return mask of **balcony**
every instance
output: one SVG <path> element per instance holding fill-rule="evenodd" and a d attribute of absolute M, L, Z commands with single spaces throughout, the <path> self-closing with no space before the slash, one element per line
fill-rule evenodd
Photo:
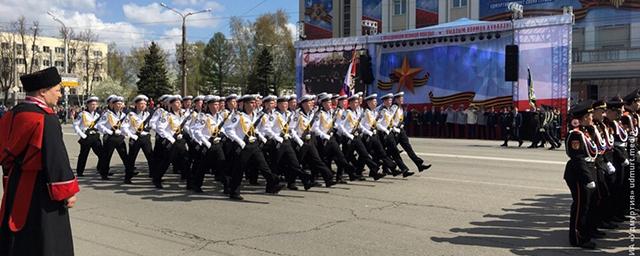
<path fill-rule="evenodd" d="M 608 49 L 592 50 L 572 51 L 572 62 L 578 64 L 597 63 L 618 62 L 640 60 L 640 48 L 628 48 L 626 49 Z"/>

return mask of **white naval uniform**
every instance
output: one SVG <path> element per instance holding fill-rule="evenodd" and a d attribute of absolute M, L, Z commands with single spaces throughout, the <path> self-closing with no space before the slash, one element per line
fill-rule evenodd
<path fill-rule="evenodd" d="M 105 111 L 96 125 L 97 130 L 104 135 L 121 135 L 122 131 L 121 130 L 124 117 L 125 119 L 126 114 L 122 112 L 115 113 L 110 109 Z"/>
<path fill-rule="evenodd" d="M 87 138 L 87 129 L 92 129 L 88 132 L 94 134 L 97 132 L 94 130 L 97 123 L 99 121 L 100 115 L 95 111 L 92 113 L 85 110 L 79 113 L 77 118 L 73 123 L 73 128 L 76 134 L 83 139 Z"/>
<path fill-rule="evenodd" d="M 151 114 L 146 110 L 140 113 L 137 113 L 133 111 L 128 114 L 126 119 L 123 121 L 122 128 L 123 133 L 128 137 L 134 140 L 138 140 L 138 135 L 146 136 L 149 133 L 144 129 L 150 124 L 143 124 Z"/>

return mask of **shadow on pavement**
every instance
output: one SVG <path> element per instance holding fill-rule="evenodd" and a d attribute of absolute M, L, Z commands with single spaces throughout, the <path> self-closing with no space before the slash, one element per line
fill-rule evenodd
<path fill-rule="evenodd" d="M 570 194 L 542 194 L 532 198 L 523 199 L 511 208 L 502 208 L 503 214 L 497 215 L 488 214 L 483 216 L 483 220 L 471 222 L 469 228 L 451 228 L 450 232 L 455 233 L 456 237 L 433 237 L 432 241 L 440 243 L 449 243 L 453 245 L 466 245 L 510 249 L 510 252 L 519 255 L 627 255 L 626 248 L 630 242 L 624 229 L 629 223 L 621 223 L 619 230 L 604 230 L 607 234 L 606 239 L 593 240 L 598 244 L 597 250 L 590 251 L 570 246 L 568 239 L 569 209 L 572 201 Z"/>

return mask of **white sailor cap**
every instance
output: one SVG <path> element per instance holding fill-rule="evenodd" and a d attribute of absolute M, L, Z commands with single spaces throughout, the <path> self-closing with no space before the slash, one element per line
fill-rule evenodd
<path fill-rule="evenodd" d="M 95 102 L 99 101 L 99 98 L 95 96 L 91 96 L 93 97 L 90 97 L 85 100 L 85 104 L 87 104 L 91 102 L 92 102 L 96 101 Z"/>
<path fill-rule="evenodd" d="M 325 93 L 324 95 L 320 96 L 318 96 L 318 100 L 319 102 L 323 102 L 329 100 L 333 99 L 332 98 L 332 95 L 331 94 L 327 94 Z"/>
<path fill-rule="evenodd" d="M 165 99 L 171 95 L 164 94 L 158 98 L 158 101 L 161 102 L 165 100 L 167 100 Z"/>
<path fill-rule="evenodd" d="M 404 92 L 399 92 L 393 95 L 395 96 L 392 97 L 396 98 L 399 97 L 403 97 L 404 96 Z"/>
<path fill-rule="evenodd" d="M 373 100 L 377 99 L 377 95 L 378 94 L 374 93 L 372 94 L 371 94 L 365 97 L 364 100 L 366 101 Z"/>
<path fill-rule="evenodd" d="M 143 100 L 146 101 L 144 102 L 148 101 L 148 97 L 144 95 L 137 95 L 133 100 L 134 103 L 136 103 Z"/>
<path fill-rule="evenodd" d="M 351 101 L 359 99 L 359 94 L 355 94 L 353 95 L 349 97 L 348 96 L 348 101 Z"/>
<path fill-rule="evenodd" d="M 111 100 L 110 98 L 109 103 L 124 102 L 124 98 L 120 96 L 113 96 L 115 97 L 111 97 Z"/>
<path fill-rule="evenodd" d="M 307 101 L 313 100 L 314 98 L 314 96 L 309 94 L 307 94 L 300 97 L 299 103 L 303 103 Z"/>
<path fill-rule="evenodd" d="M 217 96 L 219 97 L 219 101 L 223 101 L 222 102 L 226 101 L 226 97 Z"/>
<path fill-rule="evenodd" d="M 330 96 L 331 100 L 333 100 L 337 99 L 341 96 L 338 94 L 332 94 L 331 98 Z"/>
<path fill-rule="evenodd" d="M 234 99 L 238 99 L 238 95 L 236 94 L 231 94 L 225 97 L 225 101 L 228 101 Z"/>
<path fill-rule="evenodd" d="M 182 101 L 193 100 L 193 96 L 189 95 L 186 96 L 180 99 L 182 100 Z"/>
<path fill-rule="evenodd" d="M 320 99 L 321 98 L 325 98 L 323 97 L 327 95 L 327 94 L 326 92 L 322 92 L 316 95 L 316 96 L 319 101 Z"/>
<path fill-rule="evenodd" d="M 208 104 L 208 103 L 212 103 L 217 102 L 220 100 L 220 97 L 212 95 L 208 95 L 204 97 L 204 102 Z"/>
<path fill-rule="evenodd" d="M 381 100 L 384 100 L 389 98 L 393 98 L 394 96 L 394 94 L 393 93 L 389 93 L 384 95 L 381 97 Z"/>
<path fill-rule="evenodd" d="M 169 103 L 172 103 L 176 101 L 181 101 L 183 100 L 181 96 L 179 95 L 173 95 L 167 98 L 167 99 Z"/>
<path fill-rule="evenodd" d="M 258 94 L 254 94 L 255 99 L 259 100 L 263 99 L 262 95 Z"/>
<path fill-rule="evenodd" d="M 337 100 L 341 101 L 339 100 L 344 100 L 348 98 L 346 95 L 339 95 L 337 98 Z"/>
<path fill-rule="evenodd" d="M 242 102 L 247 101 L 255 100 L 257 99 L 256 94 L 247 94 L 245 95 L 244 95 L 238 99 L 238 102 Z"/>
<path fill-rule="evenodd" d="M 269 95 L 263 98 L 263 102 L 275 101 L 278 98 L 274 95 Z"/>
<path fill-rule="evenodd" d="M 205 96 L 203 95 L 199 95 L 193 98 L 193 100 L 194 102 L 199 101 L 203 101 L 205 100 Z"/>
<path fill-rule="evenodd" d="M 364 93 L 360 91 L 361 92 L 354 93 L 360 97 L 363 97 Z"/>
<path fill-rule="evenodd" d="M 106 101 L 104 102 L 111 103 L 111 99 L 115 97 L 117 97 L 117 95 L 111 94 L 113 95 L 109 95 L 105 100 Z"/>
<path fill-rule="evenodd" d="M 293 100 L 297 100 L 297 95 L 296 94 L 292 94 L 287 97 L 289 97 L 289 101 Z"/>
<path fill-rule="evenodd" d="M 288 102 L 289 100 L 289 96 L 287 95 L 282 95 L 277 98 L 277 102 Z"/>

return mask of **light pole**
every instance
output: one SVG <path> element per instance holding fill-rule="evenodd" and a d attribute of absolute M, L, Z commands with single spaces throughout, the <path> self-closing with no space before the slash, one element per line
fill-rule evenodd
<path fill-rule="evenodd" d="M 189 12 L 185 14 L 169 6 L 164 3 L 159 4 L 165 8 L 169 9 L 179 15 L 182 19 L 182 31 L 181 54 L 181 61 L 180 59 L 181 70 L 182 92 L 183 96 L 187 96 L 187 90 L 186 69 L 186 27 L 185 22 L 186 24 L 186 18 L 192 15 L 207 12 L 211 12 L 211 9 L 206 9 L 195 12 Z"/>
<path fill-rule="evenodd" d="M 48 11 L 47 14 L 52 17 L 54 21 L 56 21 L 62 25 L 64 37 L 64 70 L 63 75 L 68 76 L 69 71 L 68 64 L 68 29 L 65 24 L 52 13 L 53 12 Z M 66 123 L 69 118 L 69 104 L 68 100 L 69 88 L 65 87 L 64 91 L 65 101 L 64 99 L 65 107 L 65 118 L 64 122 Z M 55 66 L 55 61 L 54 64 Z"/>

